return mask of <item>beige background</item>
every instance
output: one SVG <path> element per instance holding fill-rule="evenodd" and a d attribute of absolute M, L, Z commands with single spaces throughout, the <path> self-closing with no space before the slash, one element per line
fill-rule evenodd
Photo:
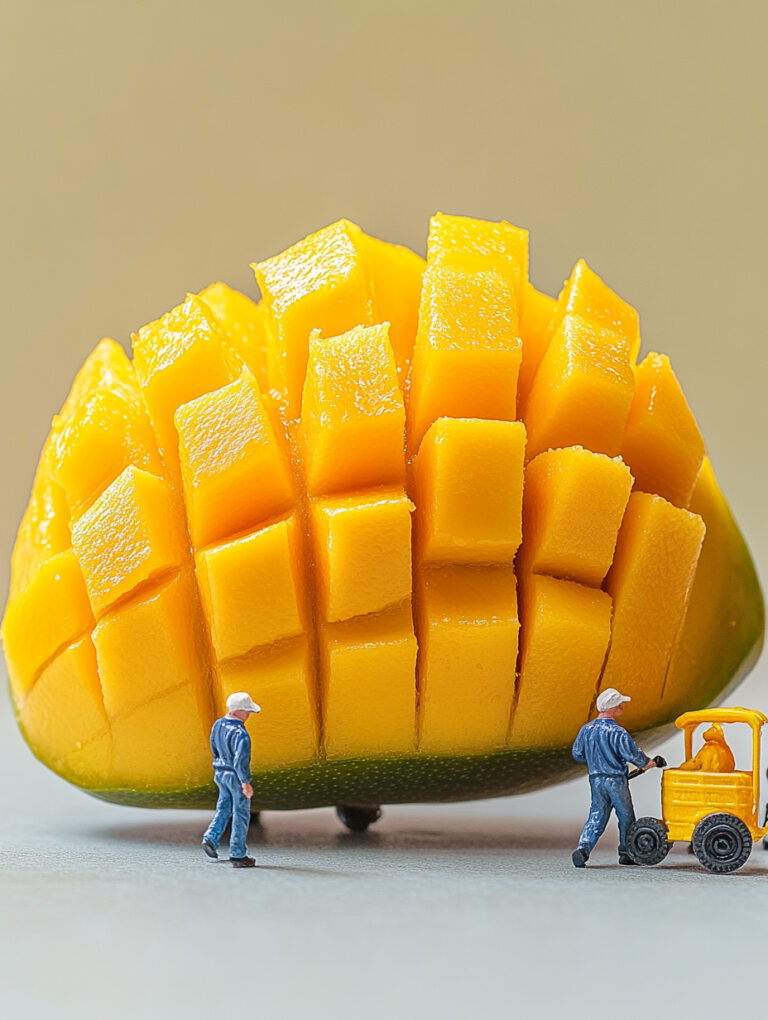
<path fill-rule="evenodd" d="M 0 0 L 0 73 L 3 123 L 0 161 L 0 470 L 0 603 L 7 588 L 10 551 L 44 437 L 83 359 L 105 333 L 126 343 L 132 330 L 219 277 L 255 294 L 249 265 L 340 216 L 423 252 L 429 215 L 437 209 L 511 221 L 531 228 L 533 282 L 554 294 L 580 255 L 640 310 L 645 348 L 669 353 L 704 433 L 716 470 L 763 573 L 768 578 L 766 340 L 768 105 L 768 6 L 763 2 L 480 2 L 311 2 Z M 0 985 L 8 1014 L 26 1018 L 123 1016 L 208 1017 L 226 1010 L 268 1017 L 468 1017 L 647 1017 L 662 1007 L 671 1015 L 747 1015 L 757 1010 L 768 901 L 765 854 L 735 877 L 715 880 L 678 853 L 653 872 L 615 867 L 615 834 L 607 835 L 588 872 L 574 872 L 569 858 L 587 807 L 585 780 L 530 796 L 458 807 L 389 809 L 375 834 L 360 842 L 340 834 L 329 811 L 270 818 L 254 849 L 263 867 L 251 874 L 206 867 L 196 846 L 204 822 L 199 814 L 151 813 L 99 804 L 54 778 L 21 745 L 6 698 L 0 694 Z M 658 775 L 633 787 L 638 813 L 658 812 Z M 764 665 L 737 697 L 768 712 Z"/>

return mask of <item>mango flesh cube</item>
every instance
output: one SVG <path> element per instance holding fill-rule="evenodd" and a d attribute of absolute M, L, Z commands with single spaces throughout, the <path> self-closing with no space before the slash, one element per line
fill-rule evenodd
<path fill-rule="evenodd" d="M 178 439 L 174 423 L 175 412 L 182 404 L 234 381 L 240 373 L 243 364 L 228 346 L 208 306 L 197 297 L 190 295 L 185 302 L 158 320 L 142 327 L 133 337 L 133 363 L 155 430 L 160 448 L 167 467 L 176 480 L 179 476 Z"/>
<path fill-rule="evenodd" d="M 170 691 L 150 703 L 142 705 L 127 715 L 112 721 L 114 786 L 134 791 L 143 789 L 172 791 L 190 787 L 208 785 L 211 781 L 211 752 L 209 740 L 212 715 L 201 716 L 195 692 L 189 684 Z"/>
<path fill-rule="evenodd" d="M 21 697 L 33 683 L 40 668 L 61 649 L 89 630 L 93 623 L 93 617 L 81 569 L 71 549 L 56 555 L 42 565 L 22 593 L 9 604 L 3 623 L 3 642 L 8 665 L 11 686 L 17 697 Z"/>
<path fill-rule="evenodd" d="M 525 419 L 528 430 L 528 459 L 548 449 L 580 445 L 595 452 L 616 456 L 619 452 L 633 397 L 634 381 L 629 359 L 629 348 L 626 339 L 616 333 L 601 328 L 578 316 L 567 316 L 553 337 L 539 367 L 525 410 Z"/>
<path fill-rule="evenodd" d="M 74 519 L 82 514 L 106 486 L 131 464 L 159 475 L 165 474 L 147 410 L 131 364 L 121 347 L 113 340 L 103 339 L 78 374 L 61 414 L 55 421 L 56 439 L 52 473 L 66 495 L 70 513 Z"/>
<path fill-rule="evenodd" d="M 316 576 L 318 604 L 324 619 L 332 622 L 376 612 L 411 597 L 411 514 L 414 506 L 401 490 L 371 490 L 366 493 L 312 501 L 310 508 Z"/>
<path fill-rule="evenodd" d="M 649 353 L 635 371 L 635 394 L 622 445 L 622 457 L 631 466 L 637 490 L 659 494 L 677 506 L 687 509 L 705 454 L 705 444 L 667 356 Z"/>
<path fill-rule="evenodd" d="M 504 221 L 494 222 L 438 213 L 430 219 L 428 243 L 428 263 L 459 266 L 470 271 L 482 270 L 491 267 L 495 268 L 512 283 L 515 293 L 515 308 L 522 309 L 526 297 L 525 285 L 528 279 L 529 247 L 528 231 L 514 226 Z"/>
<path fill-rule="evenodd" d="M 167 482 L 137 468 L 129 467 L 106 489 L 93 505 L 76 523 L 73 529 L 73 547 L 81 566 L 94 614 L 98 616 L 123 596 L 153 576 L 180 564 L 187 556 L 186 542 L 173 494 Z"/>
<path fill-rule="evenodd" d="M 522 539 L 523 470 L 526 436 L 523 423 L 474 419 L 440 418 L 430 427 L 422 441 L 414 466 L 419 552 L 426 563 L 453 562 L 500 563 L 512 561 Z"/>
<path fill-rule="evenodd" d="M 311 495 L 321 495 L 375 485 L 403 484 L 405 479 L 404 439 L 405 411 L 386 324 L 369 327 L 358 327 L 343 335 L 327 339 L 312 336 L 302 405 L 300 440 L 305 461 L 307 491 Z"/>
<path fill-rule="evenodd" d="M 539 291 L 527 282 L 525 289 L 525 301 L 520 319 L 519 327 L 522 344 L 522 357 L 518 382 L 518 407 L 524 408 L 536 373 L 551 338 L 550 323 L 557 304 L 556 300 Z"/>
<path fill-rule="evenodd" d="M 416 688 L 415 677 L 417 648 L 410 608 L 406 606 L 376 616 L 320 626 L 323 732 L 325 754 L 328 759 L 351 758 L 390 754 L 407 754 L 416 751 Z"/>
<path fill-rule="evenodd" d="M 175 420 L 178 433 L 181 470 L 191 538 L 198 548 L 234 535 L 288 509 L 294 500 L 293 486 L 289 469 L 253 376 L 246 371 L 237 381 L 187 403 L 177 410 Z"/>
<path fill-rule="evenodd" d="M 401 389 L 405 384 L 411 360 L 418 322 L 418 314 L 425 260 L 406 247 L 385 242 L 361 233 L 362 250 L 365 259 L 370 291 L 373 296 L 375 321 L 381 323 L 389 323 L 389 337 L 395 358 Z"/>
<path fill-rule="evenodd" d="M 519 336 L 515 297 L 511 284 L 494 269 L 471 272 L 456 267 L 436 265 L 428 267 L 425 273 L 411 378 L 409 412 L 409 448 L 415 452 L 429 426 L 440 417 L 473 417 L 504 420 L 515 420 L 517 381 L 522 352 Z"/>
<path fill-rule="evenodd" d="M 207 305 L 231 347 L 257 379 L 260 389 L 265 393 L 269 385 L 267 373 L 267 343 L 268 331 L 265 309 L 238 291 L 221 282 L 217 282 L 208 286 L 198 295 Z"/>
<path fill-rule="evenodd" d="M 612 291 L 582 258 L 575 265 L 570 278 L 566 282 L 559 296 L 556 308 L 549 325 L 550 336 L 556 331 L 565 317 L 574 315 L 588 320 L 625 338 L 628 344 L 631 363 L 636 361 L 640 345 L 639 317 L 636 310 Z"/>
<path fill-rule="evenodd" d="M 420 580 L 421 594 L 418 602 L 420 647 L 419 658 L 419 750 L 427 754 L 480 753 L 504 746 L 513 702 L 519 629 L 515 577 L 512 568 L 442 567 L 424 570 Z"/>
<path fill-rule="evenodd" d="M 269 334 L 271 386 L 282 392 L 286 399 L 286 414 L 289 419 L 298 417 L 307 364 L 309 337 L 317 329 L 323 337 L 338 336 L 361 324 L 371 324 L 374 320 L 373 302 L 368 286 L 360 229 L 349 221 L 341 220 L 304 239 L 280 254 L 253 266 L 263 299 L 274 320 L 274 330 Z"/>
<path fill-rule="evenodd" d="M 44 748 L 47 757 L 54 763 L 59 763 L 108 731 L 109 726 L 103 703 L 94 647 L 89 634 L 63 651 L 44 669 L 23 703 L 20 715 L 20 722 L 33 747 Z"/>
<path fill-rule="evenodd" d="M 186 570 L 159 590 L 139 601 L 128 603 L 99 622 L 93 632 L 93 642 L 95 646 L 107 714 L 114 720 L 171 689 L 195 682 L 205 674 L 198 637 L 189 609 L 193 596 L 191 579 Z"/>
<path fill-rule="evenodd" d="M 582 724 L 588 719 L 591 705 L 596 696 L 602 668 L 611 635 L 611 597 L 603 591 L 572 582 L 548 577 L 528 575 L 521 582 L 521 620 L 520 675 L 510 731 L 510 745 L 514 747 L 552 747 L 570 745 Z"/>
<path fill-rule="evenodd" d="M 313 666 L 306 639 L 302 637 L 262 651 L 256 656 L 221 665 L 219 669 L 221 696 L 217 711 L 220 716 L 226 712 L 226 699 L 229 694 L 248 690 L 262 711 L 247 718 L 246 725 L 252 740 L 251 765 L 252 771 L 313 761 L 318 755 L 318 726 Z"/>
<path fill-rule="evenodd" d="M 67 502 L 63 491 L 53 478 L 53 459 L 55 452 L 56 429 L 52 429 L 44 446 L 33 483 L 31 497 L 22 519 L 12 556 L 9 605 L 20 596 L 41 566 L 53 556 L 70 548 L 71 540 Z"/>
<path fill-rule="evenodd" d="M 196 554 L 198 582 L 213 646 L 219 660 L 244 654 L 259 646 L 301 633 L 303 629 L 303 590 L 300 539 L 296 521 L 291 517 L 226 543 L 211 547 Z"/>
<path fill-rule="evenodd" d="M 701 517 L 674 506 L 659 496 L 634 492 L 630 498 L 618 539 L 613 565 L 606 579 L 605 588 L 614 599 L 614 615 L 610 648 L 600 688 L 616 687 L 634 700 L 625 706 L 622 724 L 634 728 L 652 722 L 642 705 L 653 705 L 658 712 L 668 667 L 685 614 L 706 528 Z"/>
<path fill-rule="evenodd" d="M 632 475 L 620 458 L 612 458 L 576 447 L 546 451 L 533 459 L 526 468 L 523 518 L 525 539 L 520 558 L 525 570 L 571 580 L 599 587 L 611 565 L 619 530 L 632 487 Z"/>

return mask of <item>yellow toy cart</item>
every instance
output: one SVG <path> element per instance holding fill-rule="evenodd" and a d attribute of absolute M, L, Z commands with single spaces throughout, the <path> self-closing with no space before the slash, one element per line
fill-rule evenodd
<path fill-rule="evenodd" d="M 675 725 L 684 731 L 686 761 L 692 758 L 694 730 L 702 724 L 748 724 L 752 731 L 752 767 L 750 771 L 695 771 L 679 768 L 667 768 L 662 775 L 662 819 L 646 817 L 635 820 L 628 833 L 626 850 L 637 864 L 652 865 L 662 861 L 675 841 L 690 842 L 699 861 L 710 873 L 725 874 L 735 871 L 747 861 L 754 843 L 768 835 L 768 824 L 760 827 L 758 823 L 760 788 L 760 743 L 761 729 L 768 719 L 761 711 L 733 707 L 687 712 L 676 718 Z"/>

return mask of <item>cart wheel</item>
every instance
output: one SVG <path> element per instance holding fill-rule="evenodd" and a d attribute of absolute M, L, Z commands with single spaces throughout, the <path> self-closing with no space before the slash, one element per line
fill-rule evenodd
<path fill-rule="evenodd" d="M 644 817 L 637 820 L 630 826 L 627 837 L 627 853 L 637 864 L 649 866 L 660 863 L 667 855 L 673 844 L 668 840 L 666 825 L 661 821 L 652 817 Z"/>
<path fill-rule="evenodd" d="M 731 873 L 742 867 L 749 857 L 752 847 L 752 837 L 746 824 L 738 817 L 725 813 L 715 813 L 707 816 L 700 821 L 693 832 L 692 844 L 694 852 L 702 865 L 711 872 L 717 874 L 726 874 Z"/>
<path fill-rule="evenodd" d="M 377 821 L 381 817 L 382 812 L 380 807 L 341 805 L 336 807 L 337 816 L 346 828 L 353 832 L 365 832 L 371 824 Z"/>

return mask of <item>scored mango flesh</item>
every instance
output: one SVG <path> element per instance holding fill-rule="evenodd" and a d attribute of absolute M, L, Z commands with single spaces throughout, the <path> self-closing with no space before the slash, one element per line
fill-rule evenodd
<path fill-rule="evenodd" d="M 248 690 L 263 710 L 249 720 L 258 807 L 494 795 L 563 778 L 569 745 L 606 685 L 632 695 L 626 719 L 635 731 L 663 725 L 680 709 L 707 704 L 751 666 L 762 639 L 763 603 L 749 555 L 716 485 L 698 428 L 666 357 L 651 353 L 638 364 L 638 314 L 580 260 L 556 300 L 529 283 L 527 230 L 438 213 L 430 222 L 427 260 L 341 220 L 254 267 L 263 298 L 259 304 L 217 282 L 134 334 L 132 363 L 113 340 L 102 340 L 83 367 L 45 445 L 13 555 L 11 590 L 2 630 L 14 706 L 30 747 L 55 771 L 93 793 L 138 804 L 205 804 L 211 798 L 210 726 L 233 691 Z"/>

